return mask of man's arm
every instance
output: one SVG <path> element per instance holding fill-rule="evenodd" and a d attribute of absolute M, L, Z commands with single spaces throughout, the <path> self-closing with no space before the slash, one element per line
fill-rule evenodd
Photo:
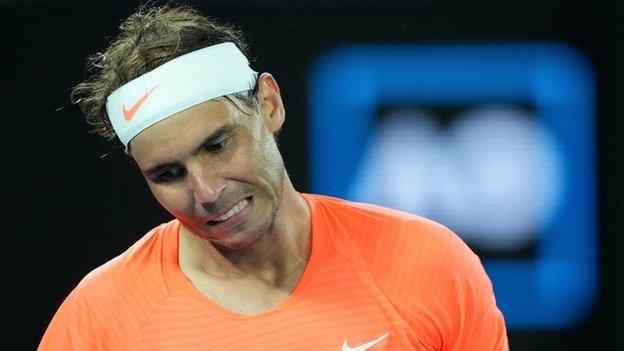
<path fill-rule="evenodd" d="M 506 328 L 504 318 L 496 303 L 492 285 L 479 259 L 459 237 L 447 228 L 434 222 L 425 223 L 418 226 L 404 226 L 401 231 L 412 235 L 417 241 L 409 257 L 414 258 L 404 263 L 420 268 L 410 271 L 415 282 L 405 287 L 414 291 L 411 298 L 401 303 L 404 309 L 404 314 L 418 331 L 424 343 L 431 349 L 441 351 L 504 351 L 509 349 Z"/>
<path fill-rule="evenodd" d="M 77 288 L 64 301 L 54 316 L 47 329 L 38 347 L 38 351 L 57 350 L 96 350 L 93 340 L 93 336 L 88 307 L 85 300 L 81 297 Z"/>
<path fill-rule="evenodd" d="M 447 350 L 485 350 L 500 351 L 509 350 L 506 328 L 503 315 L 497 307 L 492 285 L 479 259 L 454 233 L 450 233 L 452 236 L 448 248 L 448 255 L 445 260 L 445 267 L 449 273 L 446 283 L 446 293 L 444 298 L 448 304 L 445 312 L 452 316 L 451 325 L 445 328 L 446 335 L 444 340 L 452 341 Z"/>

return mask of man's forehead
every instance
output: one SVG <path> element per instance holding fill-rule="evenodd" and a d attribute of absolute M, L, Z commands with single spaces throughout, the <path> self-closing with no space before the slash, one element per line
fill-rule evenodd
<path fill-rule="evenodd" d="M 130 143 L 132 155 L 138 163 L 142 161 L 152 163 L 154 159 L 191 153 L 204 142 L 204 140 L 219 131 L 238 124 L 235 111 L 231 108 L 226 100 L 213 100 L 195 106 L 174 115 L 149 127 L 137 135 Z"/>

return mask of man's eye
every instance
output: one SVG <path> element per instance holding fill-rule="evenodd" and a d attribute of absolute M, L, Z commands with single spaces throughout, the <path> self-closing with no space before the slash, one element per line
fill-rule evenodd
<path fill-rule="evenodd" d="M 206 151 L 211 152 L 216 152 L 220 151 L 226 147 L 228 142 L 228 139 L 225 139 L 225 140 L 207 145 L 205 148 Z"/>
<path fill-rule="evenodd" d="M 215 144 L 211 144 L 206 147 L 206 151 L 212 152 L 216 151 L 220 151 L 223 147 L 222 143 L 213 143 Z"/>
<path fill-rule="evenodd" d="M 184 175 L 184 169 L 181 167 L 176 167 L 168 167 L 162 170 L 158 171 L 153 179 L 156 182 L 167 182 L 172 181 L 180 177 L 180 176 Z"/>

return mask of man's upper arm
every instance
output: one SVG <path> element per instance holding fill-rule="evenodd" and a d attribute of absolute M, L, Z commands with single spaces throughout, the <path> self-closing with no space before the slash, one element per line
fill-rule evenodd
<path fill-rule="evenodd" d="M 95 348 L 93 341 L 92 328 L 90 320 L 90 315 L 88 306 L 84 298 L 77 287 L 65 300 L 57 311 L 49 325 L 38 347 L 38 351 L 55 350 L 94 350 Z"/>
<path fill-rule="evenodd" d="M 453 341 L 448 350 L 486 350 L 501 351 L 508 350 L 508 342 L 504 318 L 497 306 L 491 282 L 477 256 L 457 237 L 452 232 L 447 235 L 452 235 L 448 248 L 448 254 L 445 266 L 449 273 L 446 290 L 446 302 L 450 304 L 446 311 L 453 316 L 453 326 L 445 330 L 448 334 L 444 339 Z"/>
<path fill-rule="evenodd" d="M 410 250 L 409 254 L 395 252 L 395 256 L 408 257 L 401 265 L 411 268 L 405 271 L 413 278 L 391 276 L 385 279 L 395 279 L 400 282 L 401 290 L 407 290 L 412 292 L 406 300 L 402 299 L 403 294 L 390 293 L 391 299 L 401 306 L 401 312 L 421 340 L 431 349 L 441 351 L 503 351 L 507 350 L 507 334 L 503 316 L 496 304 L 492 284 L 479 259 L 460 238 L 447 228 L 434 222 L 418 220 L 402 226 L 398 232 L 407 244 L 397 250 Z"/>

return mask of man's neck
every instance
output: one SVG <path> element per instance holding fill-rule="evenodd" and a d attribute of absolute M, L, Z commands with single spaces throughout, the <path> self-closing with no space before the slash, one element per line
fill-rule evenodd
<path fill-rule="evenodd" d="M 221 250 L 205 239 L 193 234 L 182 225 L 180 235 L 180 244 L 179 257 L 181 269 L 186 273 L 192 270 L 220 279 L 254 279 L 277 288 L 284 286 L 290 286 L 293 280 L 297 282 L 309 257 L 311 245 L 311 224 L 309 207 L 300 194 L 296 192 L 286 175 L 284 182 L 282 203 L 276 214 L 275 218 L 268 230 L 252 248 L 241 252 L 236 252 Z"/>

